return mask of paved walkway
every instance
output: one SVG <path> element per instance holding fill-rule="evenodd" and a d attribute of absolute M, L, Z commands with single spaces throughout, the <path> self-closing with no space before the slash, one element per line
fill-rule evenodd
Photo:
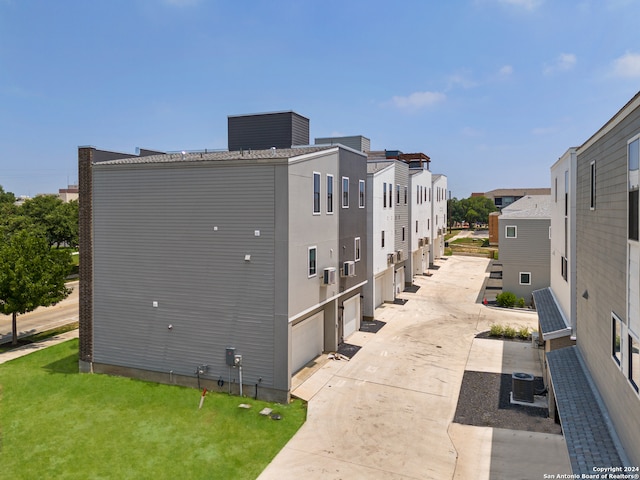
<path fill-rule="evenodd" d="M 78 338 L 78 329 L 45 339 L 44 340 L 17 348 L 4 353 L 0 353 L 0 365 L 6 362 L 29 354 L 42 349 L 74 338 Z"/>
<path fill-rule="evenodd" d="M 349 362 L 321 359 L 315 367 L 301 372 L 293 380 L 293 394 L 309 402 L 307 421 L 261 475 L 259 480 L 282 479 L 436 479 L 543 478 L 544 474 L 571 473 L 563 436 L 453 424 L 464 369 L 492 372 L 540 370 L 538 353 L 505 346 L 504 342 L 475 340 L 475 335 L 496 323 L 534 327 L 537 321 L 536 314 L 488 308 L 475 302 L 487 274 L 488 259 L 473 257 L 449 257 L 438 261 L 431 277 L 417 277 L 415 283 L 421 288 L 415 293 L 404 292 L 401 296 L 409 301 L 404 305 L 386 304 L 377 310 L 375 318 L 387 323 L 377 334 L 357 332 L 348 339 L 348 343 L 363 346 Z"/>

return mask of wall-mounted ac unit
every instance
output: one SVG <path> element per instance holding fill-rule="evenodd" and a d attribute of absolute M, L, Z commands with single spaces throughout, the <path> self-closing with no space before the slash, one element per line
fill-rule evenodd
<path fill-rule="evenodd" d="M 512 373 L 512 397 L 514 401 L 534 403 L 534 376 L 526 373 Z"/>
<path fill-rule="evenodd" d="M 430 240 L 429 237 L 424 237 L 424 239 L 425 245 L 429 245 L 430 244 Z"/>
<path fill-rule="evenodd" d="M 402 250 L 398 250 L 396 253 L 396 263 L 398 263 L 402 262 L 403 251 Z"/>
<path fill-rule="evenodd" d="M 423 247 L 424 245 L 424 240 L 423 238 L 419 238 L 418 241 L 418 247 Z"/>
<path fill-rule="evenodd" d="M 325 285 L 329 285 L 337 283 L 336 282 L 336 270 L 333 266 L 328 268 L 323 269 L 323 282 L 321 282 Z"/>
<path fill-rule="evenodd" d="M 355 262 L 353 261 L 347 261 L 343 263 L 343 269 L 342 276 L 344 277 L 348 277 L 355 276 Z"/>
<path fill-rule="evenodd" d="M 394 264 L 396 259 L 396 255 L 393 253 L 389 253 L 387 257 L 387 262 L 389 265 Z"/>

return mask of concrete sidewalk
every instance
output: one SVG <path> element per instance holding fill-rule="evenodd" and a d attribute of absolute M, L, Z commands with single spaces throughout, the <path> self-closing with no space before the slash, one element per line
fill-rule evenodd
<path fill-rule="evenodd" d="M 78 338 L 78 330 L 76 329 L 41 341 L 19 347 L 4 353 L 0 353 L 0 365 L 14 359 L 24 356 L 47 347 L 61 343 L 74 338 Z"/>
<path fill-rule="evenodd" d="M 473 257 L 450 257 L 438 261 L 431 277 L 416 277 L 417 292 L 401 294 L 408 302 L 404 305 L 386 304 L 376 310 L 375 318 L 387 323 L 377 334 L 357 332 L 346 341 L 363 347 L 350 361 L 319 359 L 315 367 L 299 373 L 292 381 L 293 394 L 308 401 L 308 419 L 303 426 L 260 476 L 260 480 L 279 479 L 434 479 L 543 478 L 544 473 L 571 473 L 563 436 L 453 424 L 464 370 L 469 369 L 490 372 L 531 371 L 539 374 L 540 366 L 536 352 L 500 341 L 476 339 L 476 334 L 487 330 L 494 323 L 534 327 L 538 317 L 532 314 L 485 307 L 475 302 L 487 274 L 488 259 Z"/>

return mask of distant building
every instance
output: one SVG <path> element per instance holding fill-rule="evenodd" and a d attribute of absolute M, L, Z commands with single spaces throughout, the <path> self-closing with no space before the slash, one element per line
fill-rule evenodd
<path fill-rule="evenodd" d="M 499 211 L 523 197 L 527 195 L 551 195 L 551 188 L 512 188 L 510 189 L 496 189 L 488 192 L 480 193 L 476 192 L 471 194 L 471 197 L 483 196 L 492 200 L 494 204 L 498 209 Z"/>
<path fill-rule="evenodd" d="M 61 200 L 65 203 L 75 200 L 78 200 L 79 194 L 79 190 L 78 185 L 68 185 L 68 187 L 64 189 L 59 189 L 58 196 Z"/>

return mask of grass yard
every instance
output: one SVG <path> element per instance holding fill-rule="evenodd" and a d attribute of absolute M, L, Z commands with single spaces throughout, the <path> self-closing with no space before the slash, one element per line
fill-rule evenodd
<path fill-rule="evenodd" d="M 306 411 L 304 402 L 296 401 L 286 406 L 221 394 L 207 394 L 202 410 L 198 409 L 201 393 L 195 389 L 164 385 L 117 377 L 77 373 L 78 340 L 72 340 L 0 365 L 0 470 L 2 478 L 21 479 L 44 478 L 84 479 L 209 479 L 216 478 L 255 479 L 305 421 Z M 258 414 L 266 406 L 281 414 L 279 422 Z M 237 408 L 240 403 L 252 404 L 252 409 Z"/>

